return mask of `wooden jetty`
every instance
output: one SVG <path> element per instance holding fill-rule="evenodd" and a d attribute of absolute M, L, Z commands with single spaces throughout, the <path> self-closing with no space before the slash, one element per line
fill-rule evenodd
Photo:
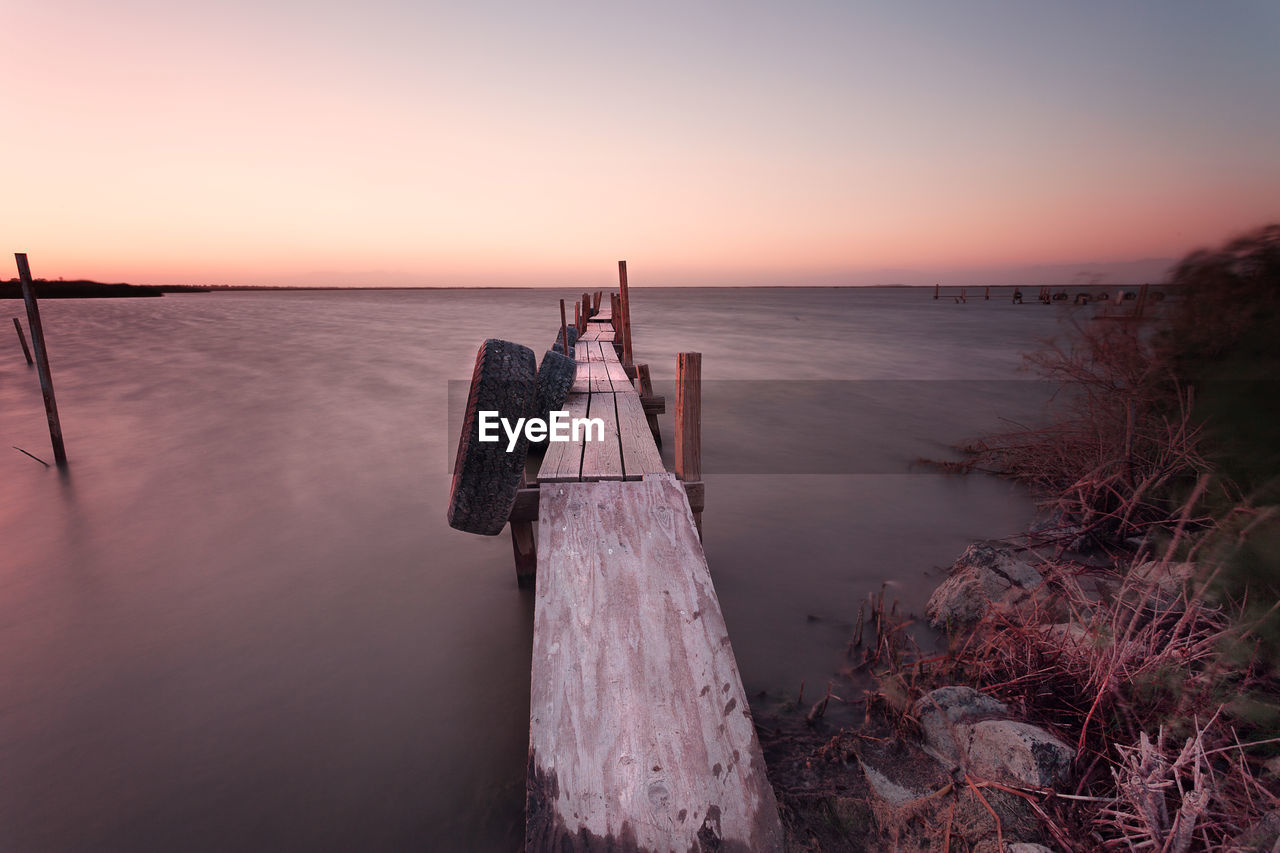
<path fill-rule="evenodd" d="M 519 491 L 510 519 L 518 574 L 528 587 L 536 570 L 525 850 L 530 851 L 780 851 L 784 838 L 756 732 L 701 543 L 699 524 L 703 500 L 698 447 L 698 356 L 682 353 L 677 380 L 677 473 L 667 473 L 655 442 L 656 418 L 665 403 L 639 391 L 631 378 L 649 375 L 630 363 L 629 301 L 624 265 L 620 265 L 621 292 L 607 301 L 584 294 L 577 316 L 588 318 L 574 348 L 576 371 L 565 409 L 574 417 L 599 417 L 605 422 L 605 440 L 550 443 L 534 480 Z"/>

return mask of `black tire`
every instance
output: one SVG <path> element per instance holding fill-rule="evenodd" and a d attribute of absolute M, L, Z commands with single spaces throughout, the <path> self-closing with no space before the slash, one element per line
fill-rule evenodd
<path fill-rule="evenodd" d="M 483 535 L 499 535 L 508 520 L 524 470 L 528 444 L 522 435 L 514 449 L 508 453 L 506 432 L 500 429 L 498 442 L 480 442 L 478 433 L 479 411 L 495 411 L 512 422 L 532 413 L 535 400 L 535 356 L 529 348 L 506 341 L 490 339 L 482 344 L 477 355 L 455 463 L 447 518 L 450 526 L 463 531 Z"/>
<path fill-rule="evenodd" d="M 569 348 L 569 352 L 565 353 L 562 337 L 558 331 L 552 347 L 552 351 L 558 353 L 567 355 L 572 358 L 574 349 L 578 336 L 578 331 L 575 325 L 571 324 L 566 326 Z"/>
<path fill-rule="evenodd" d="M 552 410 L 558 410 L 563 404 L 574 382 L 576 371 L 576 361 L 558 352 L 549 351 L 544 354 L 538 373 L 536 384 L 536 416 L 546 420 Z"/>

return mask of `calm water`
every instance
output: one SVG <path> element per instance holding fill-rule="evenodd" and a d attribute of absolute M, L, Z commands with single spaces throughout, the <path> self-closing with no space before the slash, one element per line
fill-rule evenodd
<path fill-rule="evenodd" d="M 452 531 L 443 523 L 449 482 L 448 379 L 466 379 L 480 340 L 500 336 L 545 350 L 558 323 L 557 298 L 577 295 L 543 290 L 177 294 L 160 299 L 45 301 L 42 310 L 71 467 L 64 476 L 11 449 L 12 444 L 52 461 L 38 384 L 10 331 L 0 354 L 0 851 L 291 849 L 334 850 L 515 849 L 521 841 L 533 599 L 515 587 L 509 537 L 481 538 Z M 912 467 L 913 459 L 1029 411 L 1044 390 L 1016 372 L 1020 353 L 1056 331 L 1069 308 L 934 300 L 928 290 L 636 290 L 632 308 L 637 355 L 663 384 L 680 349 L 703 352 L 708 499 L 705 545 L 748 694 L 823 684 L 838 666 L 859 602 L 888 579 L 906 607 L 919 610 L 939 571 L 971 540 L 1015 533 L 1032 515 L 1026 495 L 995 479 L 949 477 Z"/>

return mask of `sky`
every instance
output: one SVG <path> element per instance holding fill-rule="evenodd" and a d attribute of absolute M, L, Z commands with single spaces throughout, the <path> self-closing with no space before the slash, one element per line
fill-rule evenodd
<path fill-rule="evenodd" d="M 34 275 L 137 283 L 606 286 L 625 257 L 632 285 L 1043 283 L 1101 276 L 1107 282 L 1154 280 L 1179 256 L 1280 218 L 1280 2 L 1241 0 L 781 2 L 508 2 L 184 0 L 0 0 L 7 38 L 0 85 L 2 187 L 0 230 L 12 251 L 28 251 Z"/>

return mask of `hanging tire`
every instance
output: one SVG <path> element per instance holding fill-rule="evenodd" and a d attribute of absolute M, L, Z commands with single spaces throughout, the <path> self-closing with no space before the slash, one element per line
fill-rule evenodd
<path fill-rule="evenodd" d="M 562 337 L 558 332 L 552 347 L 552 351 L 573 357 L 574 348 L 578 337 L 578 331 L 575 325 L 570 324 L 566 326 L 568 340 L 569 352 L 565 353 Z"/>
<path fill-rule="evenodd" d="M 536 417 L 546 420 L 552 410 L 560 409 L 568 395 L 576 375 L 576 361 L 558 352 L 549 351 L 544 354 L 537 376 L 535 397 L 536 401 Z"/>
<path fill-rule="evenodd" d="M 463 531 L 483 535 L 498 535 L 507 522 L 523 475 L 528 445 L 523 433 L 511 452 L 507 452 L 508 438 L 500 428 L 498 441 L 483 442 L 479 441 L 479 411 L 495 411 L 512 422 L 529 416 L 535 404 L 535 356 L 529 348 L 506 341 L 490 339 L 482 344 L 477 355 L 455 463 L 447 518 L 450 526 Z"/>

